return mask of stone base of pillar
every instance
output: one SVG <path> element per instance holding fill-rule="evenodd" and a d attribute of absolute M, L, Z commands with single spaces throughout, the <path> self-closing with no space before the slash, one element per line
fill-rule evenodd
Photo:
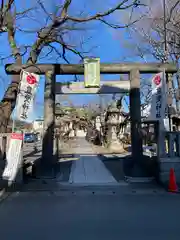
<path fill-rule="evenodd" d="M 54 179 L 55 177 L 55 172 L 53 168 L 48 168 L 50 169 L 38 169 L 35 175 L 35 178 L 38 179 Z"/>
<path fill-rule="evenodd" d="M 122 153 L 125 152 L 124 148 L 122 143 L 117 140 L 118 141 L 112 141 L 109 146 L 108 148 L 110 152 L 118 153 Z"/>
<path fill-rule="evenodd" d="M 49 162 L 49 164 L 45 161 L 44 160 L 46 159 L 39 159 L 38 164 L 37 162 L 34 166 L 33 173 L 33 177 L 39 179 L 51 179 L 55 178 L 55 164 L 52 158 L 52 163 L 50 164 Z"/>
<path fill-rule="evenodd" d="M 123 166 L 125 177 L 133 182 L 133 181 L 140 182 L 146 182 L 154 180 L 157 177 L 158 173 L 158 168 L 155 157 L 154 159 L 144 155 L 139 157 L 141 159 L 135 159 L 131 156 L 128 156 L 123 159 Z"/>

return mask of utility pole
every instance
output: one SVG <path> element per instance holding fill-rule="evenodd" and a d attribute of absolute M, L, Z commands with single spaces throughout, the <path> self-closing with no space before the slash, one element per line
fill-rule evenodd
<path fill-rule="evenodd" d="M 165 77 L 167 84 L 167 88 L 168 94 L 167 99 L 168 99 L 167 103 L 168 107 L 168 111 L 169 127 L 169 131 L 173 130 L 172 129 L 171 112 L 170 110 L 172 105 L 172 84 L 173 86 L 172 82 L 173 80 L 172 78 L 168 78 L 168 76 L 166 72 L 164 72 Z M 166 13 L 166 0 L 162 0 L 163 2 L 163 17 L 164 33 L 164 59 L 163 61 L 164 63 L 168 61 L 168 54 L 167 37 L 167 30 Z"/>

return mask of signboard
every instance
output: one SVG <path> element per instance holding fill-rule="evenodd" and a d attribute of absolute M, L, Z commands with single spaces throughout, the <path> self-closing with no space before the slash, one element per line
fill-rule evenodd
<path fill-rule="evenodd" d="M 16 105 L 16 111 L 17 119 L 21 120 L 22 121 L 26 121 L 30 114 L 33 110 L 34 99 L 36 94 L 37 88 L 39 81 L 39 75 L 22 71 L 21 75 L 21 79 L 19 91 L 17 98 Z"/>
<path fill-rule="evenodd" d="M 85 87 L 99 87 L 100 85 L 100 59 L 98 58 L 85 58 L 84 61 L 84 71 L 85 79 L 84 81 Z"/>
<path fill-rule="evenodd" d="M 161 128 L 164 128 L 164 119 L 168 118 L 167 117 L 167 111 L 166 113 L 167 105 L 167 90 L 166 85 L 165 76 L 163 72 L 156 74 L 152 79 L 152 99 L 150 107 L 150 114 L 148 118 L 150 120 L 159 120 Z"/>
<path fill-rule="evenodd" d="M 23 134 L 21 133 L 12 133 L 10 140 L 9 147 L 7 152 L 6 161 L 7 159 L 7 164 L 4 171 L 2 175 L 3 179 L 5 179 L 9 181 L 14 181 L 18 172 L 18 170 L 22 162 L 21 153 L 23 138 Z"/>

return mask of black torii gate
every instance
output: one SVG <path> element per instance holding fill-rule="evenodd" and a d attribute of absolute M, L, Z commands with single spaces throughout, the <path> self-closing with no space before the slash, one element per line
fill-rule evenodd
<path fill-rule="evenodd" d="M 22 69 L 32 73 L 43 75 L 45 74 L 46 79 L 45 82 L 44 107 L 44 133 L 42 153 L 42 163 L 46 169 L 52 167 L 53 151 L 53 136 L 55 121 L 55 103 L 56 81 L 55 79 L 56 75 L 84 75 L 84 64 L 25 64 L 21 65 L 11 64 L 6 64 L 5 69 L 7 74 L 15 75 L 20 74 Z M 164 71 L 172 74 L 178 71 L 175 64 L 165 63 L 164 64 L 158 63 L 120 63 L 104 64 L 100 63 L 100 74 L 129 74 L 130 80 L 130 105 L 131 127 L 131 136 L 132 156 L 132 160 L 135 165 L 139 166 L 139 160 L 143 158 L 142 140 L 140 135 L 139 128 L 141 120 L 140 99 L 140 73 L 144 74 L 157 73 Z"/>

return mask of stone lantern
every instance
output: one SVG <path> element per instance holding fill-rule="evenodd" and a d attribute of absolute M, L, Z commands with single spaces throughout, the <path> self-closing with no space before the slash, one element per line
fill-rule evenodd
<path fill-rule="evenodd" d="M 119 100 L 111 103 L 107 110 L 106 121 L 107 126 L 108 130 L 108 148 L 113 152 L 122 152 L 123 150 L 123 146 L 119 139 L 118 140 L 117 132 L 117 128 L 124 120 L 124 118 L 121 113 L 122 103 L 121 105 L 122 98 Z"/>
<path fill-rule="evenodd" d="M 99 132 L 101 128 L 101 118 L 98 114 L 98 116 L 96 116 L 95 125 L 96 128 Z"/>
<path fill-rule="evenodd" d="M 101 144 L 104 145 L 105 141 L 104 143 L 105 138 L 104 140 L 105 132 L 105 118 L 106 112 L 104 111 L 105 112 L 101 112 L 99 118 L 100 132 L 101 140 Z"/>

